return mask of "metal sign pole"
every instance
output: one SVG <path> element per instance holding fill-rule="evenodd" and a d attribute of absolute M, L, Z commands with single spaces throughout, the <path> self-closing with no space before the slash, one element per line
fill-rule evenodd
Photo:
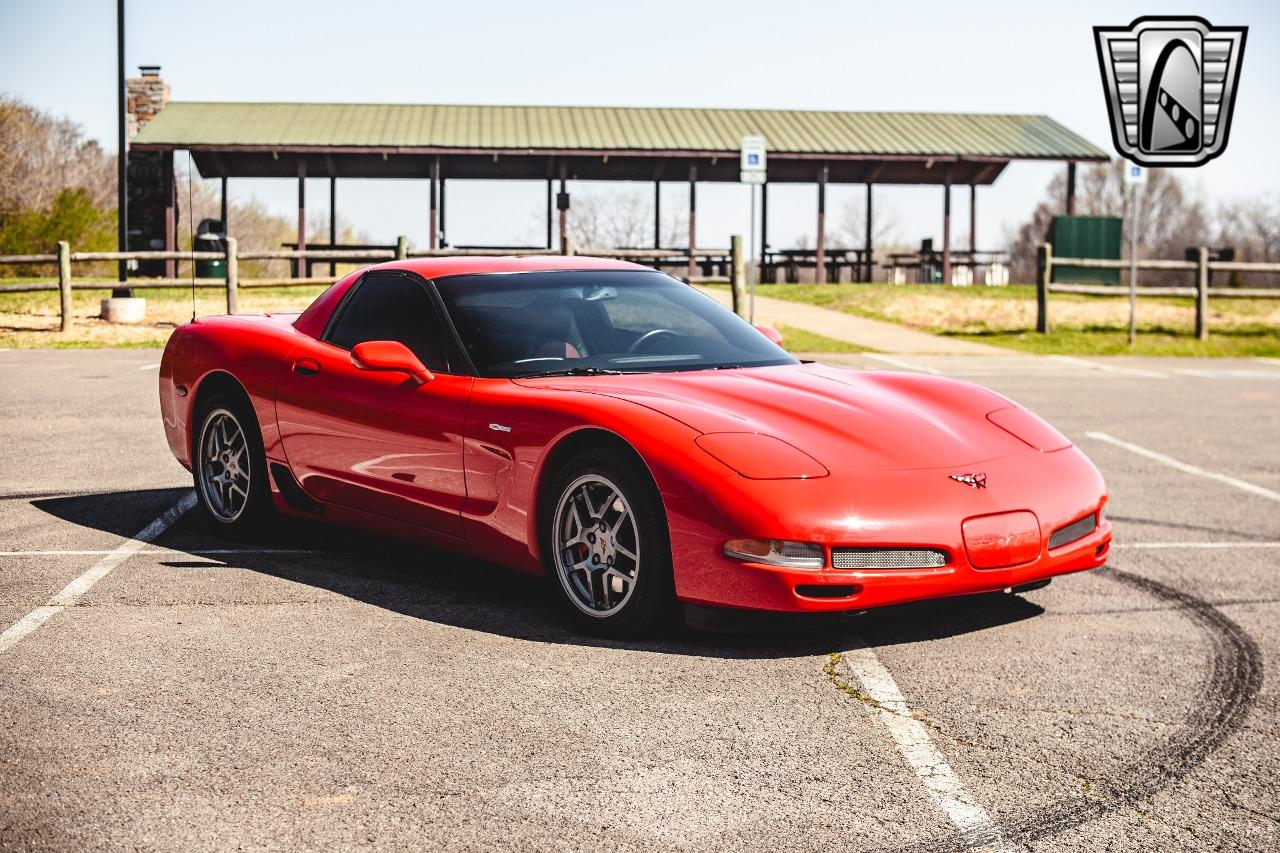
<path fill-rule="evenodd" d="M 1129 290 L 1129 328 L 1128 341 L 1131 349 L 1136 345 L 1136 293 L 1138 266 L 1137 253 L 1138 241 L 1137 237 L 1140 220 L 1139 208 L 1140 200 L 1137 181 L 1130 184 L 1130 204 L 1131 208 L 1130 227 L 1130 267 Z"/>

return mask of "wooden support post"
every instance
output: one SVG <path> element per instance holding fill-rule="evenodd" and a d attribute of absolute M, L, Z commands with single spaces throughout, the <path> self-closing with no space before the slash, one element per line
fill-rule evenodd
<path fill-rule="evenodd" d="M 561 248 L 561 253 L 566 255 L 571 254 L 568 231 L 568 216 L 570 208 L 570 199 L 567 189 L 567 164 L 562 160 L 559 169 L 560 190 L 557 199 L 557 207 L 559 214 L 559 229 Z"/>
<path fill-rule="evenodd" d="M 58 267 L 58 280 L 60 296 L 60 310 L 61 314 L 60 331 L 65 332 L 70 331 L 72 324 L 72 299 L 71 276 L 70 246 L 68 241 L 59 241 L 57 245 Z"/>
<path fill-rule="evenodd" d="M 771 274 L 766 276 L 768 249 L 768 182 L 761 184 L 761 219 L 760 226 L 761 232 L 760 265 L 757 280 L 772 282 L 775 277 Z"/>
<path fill-rule="evenodd" d="M 225 256 L 226 290 L 227 314 L 232 315 L 238 313 L 238 262 L 237 239 L 228 237 L 226 241 Z"/>
<path fill-rule="evenodd" d="M 553 249 L 553 206 L 554 182 L 552 178 L 548 178 L 546 184 L 546 249 Z"/>
<path fill-rule="evenodd" d="M 1202 246 L 1198 248 L 1197 269 L 1195 331 L 1197 339 L 1201 341 L 1207 341 L 1208 337 L 1207 319 L 1208 311 L 1209 269 L 1209 249 Z"/>
<path fill-rule="evenodd" d="M 1066 191 L 1066 207 L 1065 212 L 1067 216 L 1075 216 L 1075 210 L 1076 170 L 1076 163 L 1072 161 L 1067 164 Z"/>
<path fill-rule="evenodd" d="M 437 187 L 439 176 L 440 161 L 438 155 L 432 159 L 430 170 L 429 209 L 429 233 L 428 248 L 434 250 L 438 248 L 438 216 Z"/>
<path fill-rule="evenodd" d="M 408 239 L 406 235 L 401 235 L 397 237 L 396 254 L 396 260 L 404 260 L 407 258 L 408 244 Z"/>
<path fill-rule="evenodd" d="M 942 259 L 942 283 L 950 285 L 952 281 L 951 258 L 951 167 L 947 166 L 944 177 L 944 213 Z"/>
<path fill-rule="evenodd" d="M 689 189 L 688 240 L 688 255 L 687 276 L 690 281 L 695 276 L 696 226 L 696 195 L 697 167 L 695 163 L 690 163 L 688 173 Z"/>
<path fill-rule="evenodd" d="M 220 219 L 224 235 L 229 232 L 228 189 L 228 177 L 222 176 L 220 182 Z"/>
<path fill-rule="evenodd" d="M 732 235 L 730 243 L 731 249 L 731 274 L 730 279 L 732 295 L 732 303 L 733 311 L 740 316 L 746 317 L 746 260 L 743 252 L 742 239 L 741 235 Z"/>
<path fill-rule="evenodd" d="M 174 163 L 173 152 L 165 152 L 162 159 L 163 181 L 165 197 L 164 218 L 164 229 L 165 251 L 170 252 L 176 251 L 176 184 L 174 172 Z M 168 258 L 165 262 L 165 274 L 167 278 L 176 278 L 176 261 Z"/>
<path fill-rule="evenodd" d="M 661 248 L 661 181 L 655 179 L 654 184 L 654 218 L 653 245 L 655 249 Z"/>
<path fill-rule="evenodd" d="M 297 250 L 301 252 L 306 250 L 306 206 L 305 195 L 306 163 L 305 159 L 299 159 L 297 166 L 298 198 L 297 241 Z M 299 258 L 294 263 L 294 277 L 304 277 L 309 271 L 309 264 L 303 259 Z"/>
<path fill-rule="evenodd" d="M 1037 271 L 1036 275 L 1037 295 L 1037 317 L 1036 332 L 1043 334 L 1047 333 L 1049 329 L 1047 314 L 1048 298 L 1048 290 L 1052 275 L 1053 256 L 1052 251 L 1052 245 L 1048 243 L 1042 243 L 1037 249 Z"/>
<path fill-rule="evenodd" d="M 873 280 L 874 264 L 874 258 L 873 201 L 873 184 L 869 182 L 866 185 L 865 237 L 864 244 L 866 252 L 865 263 L 865 281 L 870 284 Z"/>
<path fill-rule="evenodd" d="M 824 161 L 819 167 L 817 179 L 818 190 L 816 248 L 815 261 L 815 283 L 820 284 L 826 282 L 825 267 L 825 223 L 826 189 L 828 174 L 828 165 Z"/>
<path fill-rule="evenodd" d="M 976 184 L 970 184 L 970 200 L 969 243 L 970 261 L 973 262 L 976 254 L 976 227 L 977 223 L 976 214 Z"/>
<path fill-rule="evenodd" d="M 329 237 L 330 251 L 335 250 L 337 233 L 336 222 L 336 176 L 331 175 L 330 180 L 329 203 Z M 331 260 L 329 266 L 329 272 L 331 277 L 336 275 L 336 260 Z"/>
<path fill-rule="evenodd" d="M 438 244 L 439 248 L 443 248 L 447 246 L 446 214 L 446 163 L 442 160 L 439 172 L 439 235 Z"/>

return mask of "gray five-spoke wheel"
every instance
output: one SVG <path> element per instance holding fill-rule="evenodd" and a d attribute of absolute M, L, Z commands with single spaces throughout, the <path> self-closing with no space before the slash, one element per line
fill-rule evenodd
<path fill-rule="evenodd" d="M 207 506 L 216 520 L 228 524 L 237 520 L 244 511 L 249 498 L 251 470 L 246 435 L 235 415 L 224 407 L 212 410 L 205 420 L 199 441 L 200 469 L 199 483 Z"/>
<path fill-rule="evenodd" d="M 624 607 L 634 591 L 640 568 L 641 554 L 635 515 L 621 490 L 608 479 L 598 474 L 585 474 L 572 481 L 560 496 L 554 520 L 553 537 L 558 578 L 573 604 L 582 612 L 593 617 L 607 617 Z"/>

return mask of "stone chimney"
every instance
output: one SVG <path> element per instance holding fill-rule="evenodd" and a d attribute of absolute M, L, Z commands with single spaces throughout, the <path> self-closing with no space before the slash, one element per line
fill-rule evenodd
<path fill-rule="evenodd" d="M 170 88 L 167 82 L 160 77 L 160 66 L 139 66 L 141 76 L 126 79 L 127 133 L 130 140 L 166 106 L 170 99 Z"/>

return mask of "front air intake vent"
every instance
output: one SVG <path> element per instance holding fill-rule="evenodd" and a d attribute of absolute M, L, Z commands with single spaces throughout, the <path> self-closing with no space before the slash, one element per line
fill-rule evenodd
<path fill-rule="evenodd" d="M 1056 530 L 1051 535 L 1049 541 L 1049 549 L 1052 550 L 1075 542 L 1094 532 L 1097 528 L 1097 519 L 1096 514 L 1091 514 Z"/>
<path fill-rule="evenodd" d="M 832 550 L 833 567 L 839 569 L 886 569 L 933 568 L 945 566 L 949 557 L 945 551 L 931 549 L 879 548 L 835 547 Z"/>

